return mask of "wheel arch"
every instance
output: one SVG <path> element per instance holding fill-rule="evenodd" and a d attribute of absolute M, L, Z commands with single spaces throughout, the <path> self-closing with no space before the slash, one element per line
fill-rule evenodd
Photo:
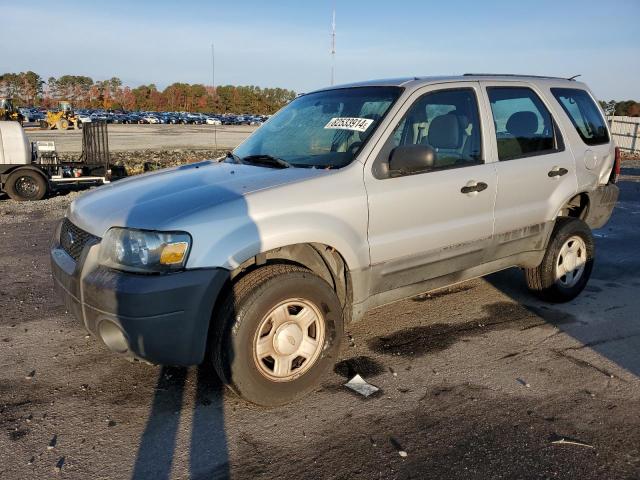
<path fill-rule="evenodd" d="M 352 297 L 351 278 L 348 265 L 341 253 L 333 247 L 322 243 L 299 243 L 274 248 L 264 252 L 259 253 L 248 258 L 230 272 L 230 281 L 233 282 L 250 272 L 265 265 L 289 263 L 305 267 L 324 280 L 332 287 L 339 299 L 346 314 L 351 310 L 347 307 L 351 305 Z"/>
<path fill-rule="evenodd" d="M 591 200 L 588 192 L 580 192 L 573 195 L 563 203 L 556 213 L 555 218 L 562 217 L 566 217 L 577 218 L 584 221 L 588 217 Z"/>

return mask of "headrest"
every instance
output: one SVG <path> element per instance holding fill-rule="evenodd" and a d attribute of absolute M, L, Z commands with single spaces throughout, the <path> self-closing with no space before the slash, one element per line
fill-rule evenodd
<path fill-rule="evenodd" d="M 507 131 L 512 135 L 516 137 L 532 137 L 538 131 L 538 118 L 536 114 L 530 111 L 520 111 L 522 112 L 517 112 L 511 115 L 508 120 L 506 126 Z"/>
<path fill-rule="evenodd" d="M 459 147 L 460 143 L 460 124 L 457 116 L 452 114 L 445 114 L 434 118 L 429 125 L 427 140 L 430 145 L 437 149 L 455 149 Z"/>

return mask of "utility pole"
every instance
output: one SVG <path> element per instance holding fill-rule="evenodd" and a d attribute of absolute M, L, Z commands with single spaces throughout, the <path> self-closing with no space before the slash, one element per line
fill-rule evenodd
<path fill-rule="evenodd" d="M 331 45 L 331 86 L 335 85 L 334 84 L 335 68 L 335 52 L 336 54 L 335 42 L 336 32 L 335 34 L 336 27 L 335 16 L 336 18 L 335 5 L 335 1 L 334 3 L 332 18 L 332 22 Z"/>
<path fill-rule="evenodd" d="M 212 41 L 211 46 L 211 50 L 212 72 L 212 82 L 213 94 L 213 98 L 216 99 L 217 95 L 215 84 L 215 59 L 214 48 L 214 44 Z M 214 124 L 214 142 L 215 154 L 217 155 L 218 148 L 217 135 L 217 125 Z"/>
<path fill-rule="evenodd" d="M 211 43 L 211 51 L 212 71 L 212 85 L 215 93 L 215 64 L 214 47 L 214 43 Z"/>

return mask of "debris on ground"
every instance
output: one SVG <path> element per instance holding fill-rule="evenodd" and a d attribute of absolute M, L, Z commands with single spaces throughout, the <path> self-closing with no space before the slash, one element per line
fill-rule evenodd
<path fill-rule="evenodd" d="M 47 447 L 48 450 L 52 450 L 56 447 L 57 441 L 57 434 L 54 434 L 54 435 L 50 441 L 48 446 Z"/>
<path fill-rule="evenodd" d="M 64 465 L 65 461 L 65 457 L 63 455 L 58 461 L 55 466 L 55 470 L 57 473 L 61 472 L 62 468 Z"/>
<path fill-rule="evenodd" d="M 566 445 L 564 444 L 573 445 L 589 448 L 595 448 L 594 446 L 573 438 L 562 436 L 557 435 L 553 435 L 550 440 L 552 444 L 561 445 Z"/>
<path fill-rule="evenodd" d="M 32 370 L 32 371 L 28 373 L 25 377 L 25 379 L 30 380 L 35 376 L 36 372 L 36 370 Z"/>
<path fill-rule="evenodd" d="M 365 397 L 368 397 L 373 394 L 379 391 L 379 388 L 366 382 L 358 373 L 348 382 L 343 385 Z"/>
<path fill-rule="evenodd" d="M 520 378 L 516 378 L 516 381 L 522 385 L 528 388 L 530 388 L 531 385 L 527 382 L 524 380 Z"/>
<path fill-rule="evenodd" d="M 402 458 L 406 458 L 408 455 L 407 451 L 404 448 L 399 442 L 398 440 L 393 437 L 390 437 L 390 442 L 394 448 L 398 451 L 398 453 Z"/>

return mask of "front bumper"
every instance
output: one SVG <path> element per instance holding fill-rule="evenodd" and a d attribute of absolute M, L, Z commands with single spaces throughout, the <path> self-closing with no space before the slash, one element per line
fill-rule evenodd
<path fill-rule="evenodd" d="M 229 275 L 228 271 L 220 268 L 198 269 L 160 275 L 143 275 L 116 271 L 99 265 L 97 260 L 99 244 L 89 245 L 84 248 L 77 262 L 61 248 L 56 236 L 51 247 L 51 265 L 56 290 L 69 310 L 81 321 L 89 332 L 103 341 L 111 351 L 163 365 L 196 365 L 204 360 L 210 322 L 215 302 Z"/>

